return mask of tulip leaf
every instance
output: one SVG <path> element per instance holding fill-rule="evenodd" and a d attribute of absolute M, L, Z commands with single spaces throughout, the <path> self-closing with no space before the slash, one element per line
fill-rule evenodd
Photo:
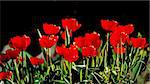
<path fill-rule="evenodd" d="M 94 67 L 95 65 L 95 61 L 93 56 L 92 58 L 92 62 L 91 67 Z"/>
<path fill-rule="evenodd" d="M 8 84 L 10 83 L 13 84 L 15 83 L 11 80 L 7 79 L 6 79 L 9 83 Z M 0 84 L 4 84 L 5 83 L 0 83 Z"/>
<path fill-rule="evenodd" d="M 92 73 L 91 73 L 96 80 L 98 84 L 101 84 L 97 77 Z"/>
<path fill-rule="evenodd" d="M 95 72 L 93 73 L 99 77 L 99 78 L 103 79 L 103 77 L 99 74 Z"/>
<path fill-rule="evenodd" d="M 40 32 L 38 28 L 37 30 L 39 37 L 43 37 L 42 36 Z"/>
<path fill-rule="evenodd" d="M 63 84 L 62 83 L 64 84 L 66 82 L 62 80 L 52 80 L 55 82 L 61 84 L 59 83 Z"/>
<path fill-rule="evenodd" d="M 117 72 L 113 70 L 112 73 L 115 75 L 117 75 Z"/>
<path fill-rule="evenodd" d="M 141 63 L 138 68 L 137 72 L 135 76 L 134 81 L 136 80 L 140 72 L 142 67 L 142 63 Z"/>
<path fill-rule="evenodd" d="M 99 65 L 100 67 L 103 61 L 103 58 L 105 57 L 100 56 L 100 61 Z"/>
<path fill-rule="evenodd" d="M 134 80 L 137 78 L 141 70 L 142 64 L 142 62 L 140 61 L 138 62 L 137 62 L 136 66 L 133 68 L 132 73 L 133 74 L 132 78 L 134 78 Z"/>
<path fill-rule="evenodd" d="M 76 65 L 76 67 L 81 68 L 87 67 L 84 65 Z"/>
<path fill-rule="evenodd" d="M 124 71 L 125 69 L 124 74 L 127 74 L 127 69 L 128 67 L 126 61 L 124 63 Z"/>
<path fill-rule="evenodd" d="M 68 80 L 64 77 L 63 77 L 66 83 L 69 84 L 70 84 Z"/>
<path fill-rule="evenodd" d="M 99 58 L 100 57 L 96 56 L 96 67 L 98 67 L 99 63 Z"/>
<path fill-rule="evenodd" d="M 24 55 L 25 55 L 29 58 L 33 56 L 26 51 L 23 51 Z"/>
<path fill-rule="evenodd" d="M 76 65 L 73 61 L 72 63 L 72 69 L 77 70 L 75 71 L 79 72 L 76 67 Z"/>
<path fill-rule="evenodd" d="M 15 67 L 16 72 L 18 80 L 20 81 L 20 79 L 18 67 L 15 61 L 16 60 L 13 60 Z"/>

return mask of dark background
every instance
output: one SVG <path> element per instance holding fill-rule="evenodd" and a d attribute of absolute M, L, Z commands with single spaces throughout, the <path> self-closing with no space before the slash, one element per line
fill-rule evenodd
<path fill-rule="evenodd" d="M 135 36 L 137 35 L 137 31 L 141 32 L 143 36 L 148 38 L 149 32 L 149 2 L 143 1 L 130 1 L 126 2 L 120 1 L 121 2 L 115 1 L 105 1 L 83 2 L 71 2 L 62 1 L 64 2 L 53 1 L 45 2 L 47 1 L 41 2 L 40 1 L 34 2 L 22 2 L 24 1 L 19 2 L 13 1 L 15 2 L 6 1 L 8 2 L 1 2 L 1 25 L 0 38 L 0 50 L 2 50 L 3 46 L 7 44 L 10 38 L 17 35 L 21 35 L 25 34 L 30 36 L 32 40 L 31 44 L 27 51 L 29 50 L 31 51 L 33 55 L 37 55 L 40 51 L 39 52 L 40 48 L 38 46 L 38 35 L 36 32 L 36 28 L 40 28 L 41 32 L 42 30 L 42 24 L 43 22 L 47 22 L 52 23 L 57 25 L 61 25 L 61 19 L 67 17 L 73 17 L 77 19 L 82 25 L 82 27 L 72 35 L 77 36 L 82 35 L 86 32 L 91 32 L 95 30 L 101 34 L 101 38 L 104 38 L 104 36 L 106 32 L 102 30 L 101 26 L 100 25 L 100 19 L 113 19 L 118 21 L 122 24 L 126 24 L 133 23 L 135 26 L 135 30 L 133 34 L 130 36 Z"/>

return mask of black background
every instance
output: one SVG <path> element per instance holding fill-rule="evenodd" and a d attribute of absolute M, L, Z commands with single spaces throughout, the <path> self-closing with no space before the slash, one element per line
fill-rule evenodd
<path fill-rule="evenodd" d="M 149 28 L 149 2 L 143 1 L 130 1 L 126 2 L 120 1 L 121 2 L 115 1 L 99 1 L 89 2 L 91 1 L 83 2 L 74 2 L 68 1 L 70 2 L 62 1 L 64 2 L 53 1 L 45 2 L 47 1 L 42 2 L 38 1 L 28 2 L 22 2 L 24 1 L 18 2 L 14 1 L 12 2 L 9 1 L 5 2 L 1 2 L 1 27 L 0 38 L 1 50 L 4 45 L 7 44 L 10 38 L 17 35 L 21 35 L 25 34 L 30 36 L 32 40 L 32 42 L 29 48 L 28 49 L 32 50 L 33 54 L 33 55 L 37 55 L 39 52 L 36 51 L 40 49 L 38 46 L 38 35 L 35 30 L 38 26 L 42 32 L 42 24 L 43 22 L 47 22 L 62 26 L 61 25 L 61 19 L 67 17 L 73 17 L 77 19 L 82 25 L 82 27 L 72 35 L 77 36 L 82 35 L 86 32 L 91 32 L 95 30 L 101 34 L 101 38 L 104 38 L 105 33 L 106 32 L 101 29 L 100 23 L 100 19 L 113 19 L 118 21 L 122 24 L 126 24 L 133 23 L 135 26 L 135 30 L 133 34 L 131 35 L 136 36 L 137 34 L 137 30 L 141 32 L 143 36 L 148 38 Z"/>

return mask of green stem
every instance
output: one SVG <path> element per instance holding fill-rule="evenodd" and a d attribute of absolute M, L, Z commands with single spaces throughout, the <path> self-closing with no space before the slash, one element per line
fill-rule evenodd
<path fill-rule="evenodd" d="M 54 67 L 53 66 L 51 53 L 51 48 L 48 48 L 49 59 L 51 68 L 52 68 L 52 71 L 54 71 Z"/>
<path fill-rule="evenodd" d="M 80 82 L 82 82 L 82 67 L 80 70 Z"/>
<path fill-rule="evenodd" d="M 15 71 L 14 68 L 15 70 L 13 59 L 11 59 L 12 63 L 11 61 L 12 66 L 10 66 L 14 69 L 12 69 L 12 73 L 16 72 Z M 12 76 L 12 82 L 14 79 L 14 73 Z"/>
<path fill-rule="evenodd" d="M 143 55 L 144 52 L 143 51 L 138 62 L 139 68 L 136 73 L 135 77 L 134 78 L 134 82 L 136 80 L 140 72 L 142 67 L 142 63 L 139 61 L 142 61 Z"/>
<path fill-rule="evenodd" d="M 70 61 L 69 72 L 70 80 L 70 84 L 72 84 L 72 72 L 71 74 L 72 63 Z"/>
<path fill-rule="evenodd" d="M 39 37 L 43 37 L 42 36 L 40 32 L 38 28 L 37 30 Z"/>
<path fill-rule="evenodd" d="M 94 56 L 93 58 L 92 56 L 92 62 L 91 67 L 94 68 L 95 66 Z"/>
<path fill-rule="evenodd" d="M 119 44 L 121 45 L 121 70 L 120 75 L 122 76 L 123 69 L 124 69 L 123 56 L 122 48 L 122 44 Z M 121 43 L 122 43 L 122 36 L 121 38 Z"/>
<path fill-rule="evenodd" d="M 87 62 L 86 65 L 86 70 L 85 75 L 87 81 L 88 79 L 88 68 L 89 62 L 89 58 L 86 57 Z"/>
<path fill-rule="evenodd" d="M 64 70 L 63 65 L 63 57 L 61 55 L 61 63 L 60 61 L 61 65 L 60 63 L 61 71 L 61 80 L 63 80 L 63 68 Z"/>
<path fill-rule="evenodd" d="M 5 68 L 8 69 L 13 70 L 9 63 L 7 61 L 6 63 L 7 67 Z M 12 62 L 13 62 L 13 61 L 12 60 Z"/>
<path fill-rule="evenodd" d="M 132 60 L 131 57 L 133 53 L 133 49 L 135 48 L 131 47 L 131 51 L 129 55 L 130 62 Z"/>
<path fill-rule="evenodd" d="M 106 50 L 104 51 L 105 53 L 104 63 L 104 67 L 107 67 L 107 61 L 108 51 L 109 39 L 109 33 L 107 33 L 107 39 L 106 46 Z"/>
<path fill-rule="evenodd" d="M 20 78 L 19 74 L 18 67 L 15 60 L 13 60 L 15 67 L 17 77 L 20 83 Z"/>
<path fill-rule="evenodd" d="M 22 58 L 23 60 L 24 55 L 23 50 L 22 53 Z M 22 60 L 22 68 L 23 68 L 23 64 L 24 64 Z"/>
<path fill-rule="evenodd" d="M 119 69 L 120 69 L 119 64 L 119 44 L 117 44 L 117 60 L 116 61 L 117 69 Z M 118 74 L 117 79 L 118 81 L 120 79 L 120 75 L 119 70 L 118 70 Z"/>
<path fill-rule="evenodd" d="M 104 53 L 105 51 L 104 63 L 104 67 L 107 67 L 107 51 L 105 49 Z"/>
<path fill-rule="evenodd" d="M 46 63 L 48 68 L 49 64 L 49 52 L 47 50 L 46 55 L 46 62 L 48 63 Z"/>
<path fill-rule="evenodd" d="M 48 48 L 49 57 L 50 63 L 51 66 L 52 64 L 52 59 L 51 54 L 51 50 L 52 49 Z"/>
<path fill-rule="evenodd" d="M 131 65 L 133 65 L 135 61 L 137 56 L 138 56 L 139 50 L 139 48 L 138 48 L 136 53 L 134 57 Z"/>
<path fill-rule="evenodd" d="M 131 67 L 132 57 L 133 52 L 134 48 L 132 46 L 131 48 L 129 56 L 129 59 L 128 66 Z M 126 55 L 125 57 L 127 57 Z M 129 68 L 128 67 L 128 69 L 129 69 Z"/>

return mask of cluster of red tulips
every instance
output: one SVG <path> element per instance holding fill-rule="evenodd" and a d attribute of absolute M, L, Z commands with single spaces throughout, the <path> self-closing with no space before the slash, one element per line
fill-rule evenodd
<path fill-rule="evenodd" d="M 0 73 L 0 80 L 7 80 L 10 82 L 24 83 L 28 83 L 43 82 L 43 81 L 50 82 L 69 83 L 71 84 L 76 82 L 79 83 L 85 82 L 98 83 L 124 83 L 134 83 L 136 80 L 138 75 L 141 70 L 142 65 L 141 61 L 147 57 L 147 51 L 148 44 L 145 37 L 144 39 L 139 33 L 138 37 L 130 37 L 130 35 L 134 30 L 134 25 L 132 24 L 122 25 L 118 22 L 114 20 L 100 20 L 101 27 L 107 32 L 106 39 L 106 43 L 104 43 L 100 36 L 98 32 L 87 33 L 83 36 L 76 37 L 72 37 L 73 33 L 77 31 L 82 25 L 74 18 L 66 18 L 62 20 L 62 27 L 52 24 L 47 23 L 43 23 L 43 29 L 45 34 L 41 36 L 41 32 L 37 29 L 39 36 L 39 45 L 41 48 L 43 53 L 41 57 L 37 56 L 33 56 L 29 54 L 26 50 L 30 44 L 31 40 L 30 37 L 25 35 L 12 37 L 9 42 L 10 49 L 9 49 L 4 53 L 0 54 L 0 65 L 2 69 Z M 76 74 L 71 70 L 73 69 L 78 72 L 80 77 L 75 79 L 72 79 L 73 74 Z M 61 45 L 57 45 L 58 41 L 61 37 L 64 41 Z M 49 74 L 54 74 L 59 77 L 56 78 Z M 36 73 L 31 71 L 35 69 Z M 127 76 L 128 72 L 130 74 L 128 78 Z M 72 42 L 70 38 L 74 39 Z M 56 57 L 52 55 L 57 54 Z M 45 79 L 49 76 L 48 80 Z M 113 54 L 109 54 L 110 51 Z M 109 59 L 110 63 L 107 63 Z M 54 53 L 51 52 L 54 50 Z"/>

